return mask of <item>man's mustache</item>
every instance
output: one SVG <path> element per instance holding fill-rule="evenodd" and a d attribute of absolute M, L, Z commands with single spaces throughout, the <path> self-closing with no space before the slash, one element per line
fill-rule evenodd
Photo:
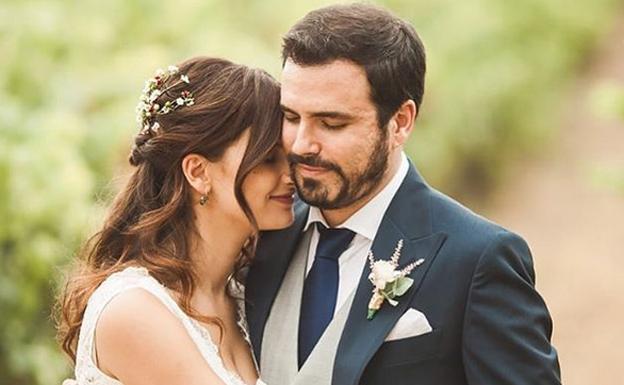
<path fill-rule="evenodd" d="M 300 155 L 292 153 L 286 155 L 291 168 L 299 164 L 306 165 L 312 167 L 318 167 L 336 171 L 340 172 L 341 170 L 339 166 L 329 161 L 324 160 L 318 156 L 312 155 Z"/>

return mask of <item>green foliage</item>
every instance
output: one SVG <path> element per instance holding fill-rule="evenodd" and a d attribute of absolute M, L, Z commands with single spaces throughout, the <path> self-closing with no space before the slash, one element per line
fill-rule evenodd
<path fill-rule="evenodd" d="M 111 176 L 121 174 L 135 126 L 133 110 L 144 81 L 156 68 L 196 55 L 220 56 L 267 69 L 278 77 L 280 36 L 308 10 L 324 5 L 329 1 L 286 2 L 274 0 L 254 1 L 232 0 L 227 2 L 182 0 L 171 2 L 108 0 L 3 0 L 0 11 L 0 249 L 0 384 L 54 384 L 67 374 L 68 366 L 54 341 L 50 313 L 54 287 L 60 276 L 59 266 L 66 264 L 81 242 L 102 216 L 101 195 L 115 189 L 110 184 Z M 393 0 L 383 3 L 415 24 L 427 47 L 429 69 L 425 102 L 408 151 L 429 179 L 456 192 L 485 191 L 503 171 L 508 160 L 527 155 L 527 150 L 550 134 L 557 102 L 567 80 L 583 65 L 592 45 L 609 23 L 615 1 L 569 2 L 562 0 L 533 0 L 517 2 L 498 0 L 427 0 L 418 2 Z"/>
<path fill-rule="evenodd" d="M 414 21 L 428 49 L 428 85 L 421 117 L 411 141 L 410 153 L 434 185 L 440 185 L 457 195 L 471 195 L 487 199 L 487 193 L 504 173 L 504 168 L 510 161 L 531 156 L 531 150 L 547 141 L 557 125 L 557 108 L 567 83 L 587 61 L 592 45 L 609 25 L 614 2 L 608 1 L 570 3 L 562 0 L 535 0 L 516 2 L 481 0 L 463 2 L 443 1 L 427 2 L 425 10 L 411 8 L 407 16 Z"/>

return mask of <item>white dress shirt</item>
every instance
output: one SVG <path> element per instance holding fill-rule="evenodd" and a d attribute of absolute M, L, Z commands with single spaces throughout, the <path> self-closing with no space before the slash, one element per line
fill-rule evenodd
<path fill-rule="evenodd" d="M 346 250 L 339 256 L 339 285 L 334 315 L 340 309 L 353 290 L 357 289 L 358 281 L 367 262 L 367 256 L 387 208 L 408 173 L 409 165 L 406 155 L 402 152 L 400 165 L 394 176 L 386 186 L 364 206 L 336 228 L 347 228 L 355 233 L 354 239 Z M 308 253 L 307 266 L 307 274 L 313 266 L 319 238 L 319 233 L 316 226 L 310 226 L 315 222 L 320 222 L 330 228 L 318 207 L 310 207 L 308 218 L 303 231 L 307 231 L 311 228 L 312 234 Z"/>

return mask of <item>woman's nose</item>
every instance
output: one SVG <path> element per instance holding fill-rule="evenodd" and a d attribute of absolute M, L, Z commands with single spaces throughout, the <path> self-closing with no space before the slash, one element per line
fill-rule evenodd
<path fill-rule="evenodd" d="M 290 174 L 290 170 L 288 168 L 282 173 L 281 177 L 282 183 L 289 185 L 293 185 L 294 183 L 292 179 Z"/>
<path fill-rule="evenodd" d="M 289 184 L 293 184 L 292 177 L 291 179 L 290 165 L 287 159 L 286 152 L 281 152 L 279 158 L 279 167 L 280 176 L 282 183 Z"/>

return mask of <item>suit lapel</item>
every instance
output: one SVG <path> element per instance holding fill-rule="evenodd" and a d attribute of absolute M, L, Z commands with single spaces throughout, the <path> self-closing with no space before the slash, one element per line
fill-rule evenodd
<path fill-rule="evenodd" d="M 371 248 L 376 259 L 389 259 L 399 240 L 403 239 L 404 243 L 399 262 L 400 268 L 423 257 L 424 263 L 412 271 L 410 277 L 415 280 L 408 292 L 398 298 L 398 304 L 395 308 L 386 302 L 371 321 L 366 319 L 368 304 L 372 294 L 372 285 L 368 279 L 371 268 L 367 265 L 363 270 L 355 296 L 337 351 L 333 374 L 332 383 L 338 385 L 353 385 L 358 382 L 367 364 L 384 341 L 385 337 L 407 309 L 446 237 L 445 233 L 432 233 L 428 202 L 431 191 L 422 180 L 411 164 L 409 172 L 386 212 Z"/>
<path fill-rule="evenodd" d="M 285 230 L 264 232 L 261 236 L 260 246 L 257 250 L 253 263 L 246 280 L 246 297 L 245 306 L 251 341 L 256 359 L 259 363 L 263 333 L 268 315 L 293 255 L 303 233 L 303 229 L 308 215 L 309 207 L 304 204 L 299 204 L 295 210 L 295 221 L 292 226 Z"/>

